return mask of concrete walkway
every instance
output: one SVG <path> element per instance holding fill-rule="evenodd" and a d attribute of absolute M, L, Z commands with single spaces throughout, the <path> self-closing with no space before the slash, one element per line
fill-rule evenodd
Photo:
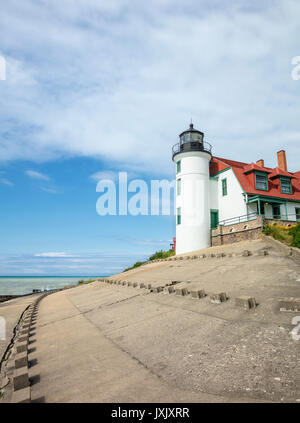
<path fill-rule="evenodd" d="M 181 260 L 158 262 L 109 278 L 115 281 L 133 281 L 136 287 L 99 281 L 52 294 L 40 302 L 37 319 L 31 330 L 29 349 L 29 374 L 31 385 L 31 397 L 34 402 L 258 402 L 296 402 L 300 401 L 299 342 L 291 338 L 292 318 L 300 312 L 279 312 L 279 300 L 283 297 L 300 297 L 300 263 L 288 250 L 269 240 L 258 240 L 209 249 L 209 254 Z M 168 291 L 155 292 L 139 287 L 140 283 L 163 288 L 173 283 L 178 287 L 203 290 L 208 294 L 227 292 L 227 301 L 217 304 L 211 302 L 209 296 L 194 300 L 191 295 L 177 295 Z M 248 311 L 236 305 L 235 298 L 241 296 L 255 297 L 257 307 Z M 9 400 L 9 389 L 4 400 Z"/>
<path fill-rule="evenodd" d="M 29 358 L 33 363 L 36 359 L 38 363 L 30 369 L 30 376 L 33 382 L 32 389 L 32 400 L 38 402 L 161 402 L 200 401 L 210 402 L 215 401 L 228 401 L 228 398 L 199 392 L 189 392 L 167 384 L 157 375 L 140 362 L 107 338 L 95 324 L 73 304 L 71 290 L 52 295 L 42 301 L 39 312 L 36 334 L 36 351 L 30 354 Z"/>

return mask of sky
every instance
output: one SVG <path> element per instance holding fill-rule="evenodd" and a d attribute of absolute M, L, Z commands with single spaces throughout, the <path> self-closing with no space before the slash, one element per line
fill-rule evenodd
<path fill-rule="evenodd" d="M 117 180 L 119 172 L 128 172 L 128 180 L 143 179 L 149 184 L 152 179 L 174 179 L 175 171 L 171 158 L 171 148 L 192 118 L 195 127 L 203 131 L 216 156 L 248 162 L 264 158 L 266 166 L 276 167 L 276 151 L 286 149 L 289 171 L 299 171 L 300 109 L 300 82 L 291 78 L 293 57 L 299 56 L 300 4 L 297 0 L 224 1 L 212 0 L 151 0 L 144 2 L 137 0 L 22 0 L 11 0 L 0 5 L 0 55 L 6 59 L 6 81 L 0 80 L 0 275 L 94 275 L 115 273 L 160 249 L 168 249 L 175 232 L 175 216 L 99 216 L 96 211 L 97 194 L 96 185 L 100 177 Z"/>

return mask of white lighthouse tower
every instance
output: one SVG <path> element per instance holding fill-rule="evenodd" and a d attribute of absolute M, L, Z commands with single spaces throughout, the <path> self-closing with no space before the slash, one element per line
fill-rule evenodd
<path fill-rule="evenodd" d="M 195 130 L 191 122 L 189 129 L 179 134 L 180 142 L 173 146 L 172 154 L 172 158 L 176 165 L 176 254 L 185 253 L 209 247 L 210 245 L 210 216 L 209 193 L 209 165 L 211 158 L 211 145 L 203 141 L 204 135 L 201 131 Z"/>

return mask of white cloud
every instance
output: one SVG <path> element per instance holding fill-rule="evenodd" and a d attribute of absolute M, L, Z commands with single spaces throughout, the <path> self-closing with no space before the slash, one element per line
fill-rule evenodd
<path fill-rule="evenodd" d="M 15 185 L 9 180 L 5 178 L 0 178 L 0 183 L 5 184 L 3 185 L 11 186 L 11 187 Z"/>
<path fill-rule="evenodd" d="M 118 174 L 117 172 L 109 171 L 100 171 L 90 175 L 90 177 L 91 179 L 98 182 L 98 181 L 103 180 L 117 181 L 118 179 Z"/>
<path fill-rule="evenodd" d="M 39 253 L 34 255 L 34 257 L 39 257 L 56 258 L 67 258 L 78 257 L 75 255 L 71 255 L 64 252 L 49 252 L 47 253 Z"/>
<path fill-rule="evenodd" d="M 30 177 L 34 179 L 45 180 L 45 181 L 49 181 L 51 179 L 46 175 L 45 174 L 35 171 L 31 170 L 27 170 L 26 172 L 25 170 L 25 174 Z"/>
<path fill-rule="evenodd" d="M 216 155 L 251 162 L 263 156 L 267 165 L 275 166 L 275 151 L 286 148 L 291 171 L 298 168 L 300 129 L 299 113 L 300 103 L 300 83 L 291 79 L 291 58 L 299 54 L 300 4 L 295 0 L 287 0 L 252 2 L 246 7 L 243 2 L 197 1 L 156 0 L 146 2 L 124 0 L 104 1 L 89 0 L 67 1 L 68 7 L 57 2 L 47 3 L 30 0 L 22 3 L 12 0 L 3 4 L 0 17 L 2 54 L 7 60 L 7 81 L 1 85 L 0 106 L 3 110 L 0 131 L 0 160 L 26 159 L 40 161 L 63 157 L 88 156 L 153 172 L 168 173 L 171 169 L 171 147 L 192 116 L 196 127 L 203 129 Z"/>
<path fill-rule="evenodd" d="M 41 190 L 48 193 L 53 194 L 60 194 L 61 192 L 54 188 L 41 187 Z"/>

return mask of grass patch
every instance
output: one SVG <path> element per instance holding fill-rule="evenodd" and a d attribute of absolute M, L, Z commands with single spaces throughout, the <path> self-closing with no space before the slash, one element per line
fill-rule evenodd
<path fill-rule="evenodd" d="M 290 227 L 286 227 L 275 224 L 268 224 L 264 226 L 263 233 L 266 235 L 271 236 L 275 239 L 287 245 L 292 246 L 299 248 L 300 248 L 300 223 L 297 224 Z"/>
<path fill-rule="evenodd" d="M 96 280 L 94 279 L 90 279 L 86 280 L 80 280 L 78 281 L 78 285 L 88 284 L 93 282 Z"/>
<path fill-rule="evenodd" d="M 136 262 L 133 266 L 130 267 L 125 269 L 123 272 L 124 272 L 137 268 L 141 266 L 149 261 L 151 261 L 159 259 L 164 259 L 175 255 L 175 251 L 174 250 L 170 250 L 166 251 L 161 250 L 156 252 L 151 256 L 150 256 L 148 260 L 142 262 L 140 261 Z"/>

